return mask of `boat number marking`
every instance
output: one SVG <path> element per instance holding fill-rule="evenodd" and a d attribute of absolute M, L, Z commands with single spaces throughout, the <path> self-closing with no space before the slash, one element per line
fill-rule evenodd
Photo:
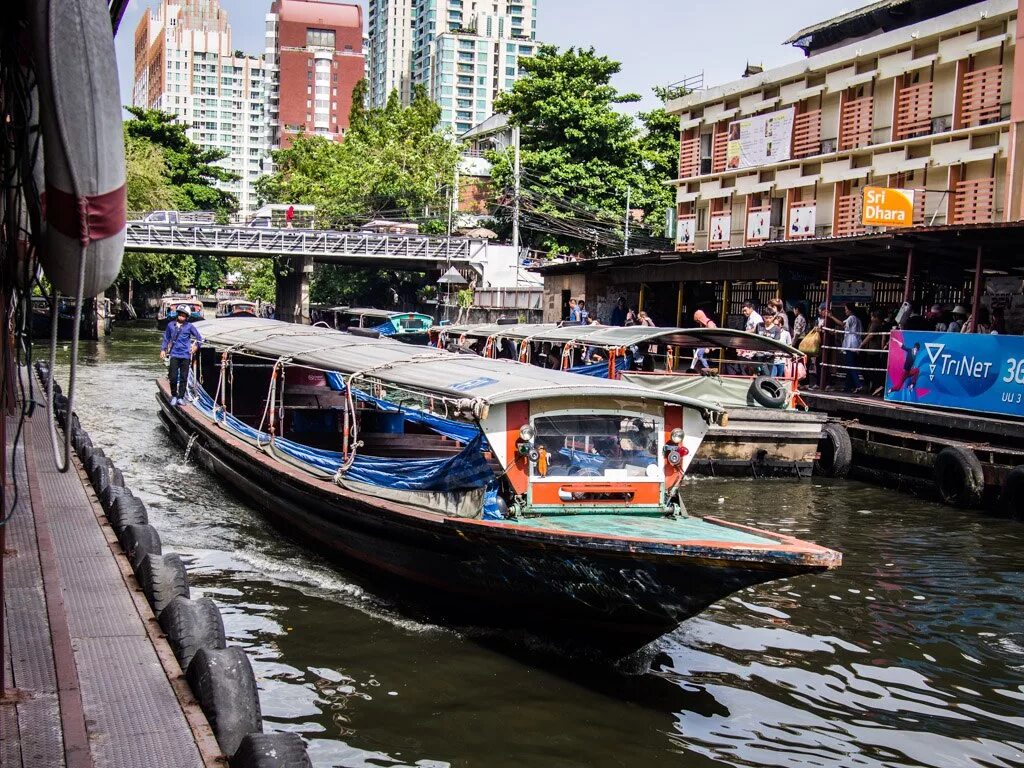
<path fill-rule="evenodd" d="M 481 388 L 485 386 L 498 383 L 498 380 L 487 377 L 481 377 L 453 385 L 452 389 L 462 392 L 465 392 Z"/>

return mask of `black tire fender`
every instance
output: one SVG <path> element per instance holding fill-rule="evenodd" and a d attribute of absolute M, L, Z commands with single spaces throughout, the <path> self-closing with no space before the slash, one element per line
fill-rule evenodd
<path fill-rule="evenodd" d="M 118 536 L 129 525 L 144 525 L 149 524 L 148 514 L 144 503 L 129 492 L 118 494 L 113 500 L 111 510 L 108 514 L 108 519 Z"/>
<path fill-rule="evenodd" d="M 151 554 L 162 555 L 162 544 L 157 530 L 151 525 L 127 525 L 118 537 L 123 551 L 131 564 L 133 571 L 138 572 L 142 558 Z"/>
<path fill-rule="evenodd" d="M 107 459 L 103 450 L 99 448 L 93 448 L 88 454 L 83 463 L 87 475 L 92 479 L 92 474 L 95 470 L 95 466 L 100 462 Z"/>
<path fill-rule="evenodd" d="M 950 445 L 940 451 L 935 458 L 933 469 L 933 480 L 940 496 L 945 503 L 964 508 L 975 508 L 981 504 L 985 487 L 984 474 L 982 464 L 972 450 L 960 445 Z"/>
<path fill-rule="evenodd" d="M 1024 519 L 1024 465 L 1020 465 L 1009 471 L 1006 477 L 999 499 L 999 507 L 1002 512 L 1011 516 Z"/>
<path fill-rule="evenodd" d="M 101 505 L 110 518 L 111 517 L 115 500 L 119 497 L 125 495 L 129 496 L 133 495 L 130 490 L 122 486 L 111 484 L 104 491 L 99 494 Z"/>
<path fill-rule="evenodd" d="M 303 740 L 297 733 L 288 732 L 246 734 L 230 762 L 231 768 L 313 768 Z"/>
<path fill-rule="evenodd" d="M 187 680 L 210 724 L 221 748 L 229 757 L 234 755 L 244 737 L 252 733 L 262 733 L 262 717 L 255 678 L 250 662 L 243 649 L 234 646 L 222 649 L 201 649 L 196 652 L 186 671 Z"/>
<path fill-rule="evenodd" d="M 167 638 L 182 669 L 187 669 L 195 654 L 201 649 L 224 649 L 226 645 L 225 631 L 222 618 L 216 604 L 208 597 L 192 600 L 182 597 L 174 597 L 160 614 L 159 623 Z"/>
<path fill-rule="evenodd" d="M 179 554 L 174 553 L 166 554 L 150 554 L 140 558 L 136 576 L 157 618 L 175 597 L 189 598 L 190 594 L 186 569 Z"/>
<path fill-rule="evenodd" d="M 815 473 L 823 476 L 837 478 L 844 478 L 848 476 L 852 463 L 852 444 L 848 431 L 843 425 L 836 422 L 827 422 L 822 425 L 822 429 L 818 445 L 819 456 L 814 465 Z"/>
<path fill-rule="evenodd" d="M 72 440 L 73 446 L 80 459 L 82 459 L 86 448 L 92 448 L 93 444 L 88 434 L 84 430 L 80 430 L 72 434 Z"/>
<path fill-rule="evenodd" d="M 98 496 L 111 485 L 111 480 L 114 468 L 112 462 L 108 459 L 104 459 L 93 463 L 91 471 L 87 473 Z"/>
<path fill-rule="evenodd" d="M 788 398 L 788 394 L 785 385 L 772 377 L 764 375 L 758 375 L 751 384 L 749 392 L 751 398 L 758 404 L 767 408 L 784 408 Z"/>

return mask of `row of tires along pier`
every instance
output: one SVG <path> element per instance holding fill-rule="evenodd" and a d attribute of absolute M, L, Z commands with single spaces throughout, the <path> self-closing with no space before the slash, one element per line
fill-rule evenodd
<path fill-rule="evenodd" d="M 55 383 L 53 405 L 57 422 L 70 435 L 73 446 L 137 580 L 138 585 L 145 596 L 231 768 L 312 768 L 304 742 L 297 734 L 284 732 L 263 733 L 262 717 L 254 671 L 243 648 L 227 645 L 222 617 L 216 605 L 208 596 L 191 600 L 187 571 L 180 555 L 164 551 L 158 531 L 150 524 L 146 505 L 126 487 L 124 475 L 93 441 L 82 427 L 77 414 L 68 412 L 68 400 Z M 45 382 L 50 372 L 44 363 L 35 364 L 40 379 Z"/>

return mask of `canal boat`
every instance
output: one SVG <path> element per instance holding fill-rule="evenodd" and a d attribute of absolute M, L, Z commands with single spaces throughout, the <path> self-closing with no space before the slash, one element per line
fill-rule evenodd
<path fill-rule="evenodd" d="M 216 313 L 216 318 L 235 317 L 258 317 L 258 305 L 254 302 L 242 299 L 232 298 L 221 301 L 217 304 Z"/>
<path fill-rule="evenodd" d="M 354 328 L 375 332 L 380 336 L 384 336 L 410 344 L 427 344 L 428 334 L 434 323 L 433 318 L 425 314 L 413 312 L 399 312 L 367 308 L 348 308 L 333 309 L 334 327 L 340 330 L 346 330 Z"/>
<path fill-rule="evenodd" d="M 190 312 L 190 322 L 199 322 L 205 319 L 204 309 L 202 301 L 196 295 L 170 295 L 162 297 L 157 317 L 157 327 L 161 330 L 165 329 L 167 325 L 175 320 L 177 309 L 183 306 Z"/>
<path fill-rule="evenodd" d="M 161 419 L 174 439 L 206 467 L 291 532 L 301 534 L 376 577 L 478 624 L 513 627 L 573 638 L 619 655 L 633 652 L 730 593 L 762 582 L 835 568 L 842 562 L 838 552 L 784 535 L 686 513 L 683 457 L 698 450 L 707 428 L 721 419 L 720 408 L 681 394 L 651 391 L 625 382 L 582 378 L 561 372 L 350 334 L 327 328 L 295 326 L 269 319 L 208 320 L 186 403 L 172 407 L 166 381 L 158 382 Z"/>
<path fill-rule="evenodd" d="M 819 444 L 843 439 L 838 425 L 828 424 L 826 415 L 807 410 L 799 391 L 799 372 L 804 356 L 799 350 L 766 336 L 724 328 L 663 328 L 643 326 L 560 325 L 550 324 L 489 324 L 432 328 L 431 339 L 436 346 L 449 346 L 493 358 L 507 358 L 593 377 L 617 379 L 659 392 L 686 395 L 726 410 L 724 423 L 713 425 L 687 470 L 694 474 L 729 475 L 811 475 L 819 455 Z M 774 363 L 783 362 L 785 376 L 777 379 L 768 374 Z"/>
<path fill-rule="evenodd" d="M 104 297 L 84 298 L 82 313 L 78 318 L 79 326 L 79 338 L 83 340 L 101 340 L 112 333 L 114 316 L 111 300 Z M 50 299 L 43 296 L 36 296 L 32 298 L 31 332 L 34 339 L 47 339 L 51 338 L 52 314 Z M 73 298 L 58 296 L 57 340 L 65 341 L 72 340 L 76 316 L 76 302 Z"/>

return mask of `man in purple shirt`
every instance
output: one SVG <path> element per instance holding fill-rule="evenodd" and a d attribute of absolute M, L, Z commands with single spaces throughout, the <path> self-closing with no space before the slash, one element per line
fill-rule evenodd
<path fill-rule="evenodd" d="M 169 375 L 172 406 L 183 406 L 191 358 L 204 340 L 193 324 L 189 322 L 190 310 L 186 305 L 177 307 L 175 322 L 168 325 L 165 331 L 160 353 L 161 360 L 169 357 Z"/>

